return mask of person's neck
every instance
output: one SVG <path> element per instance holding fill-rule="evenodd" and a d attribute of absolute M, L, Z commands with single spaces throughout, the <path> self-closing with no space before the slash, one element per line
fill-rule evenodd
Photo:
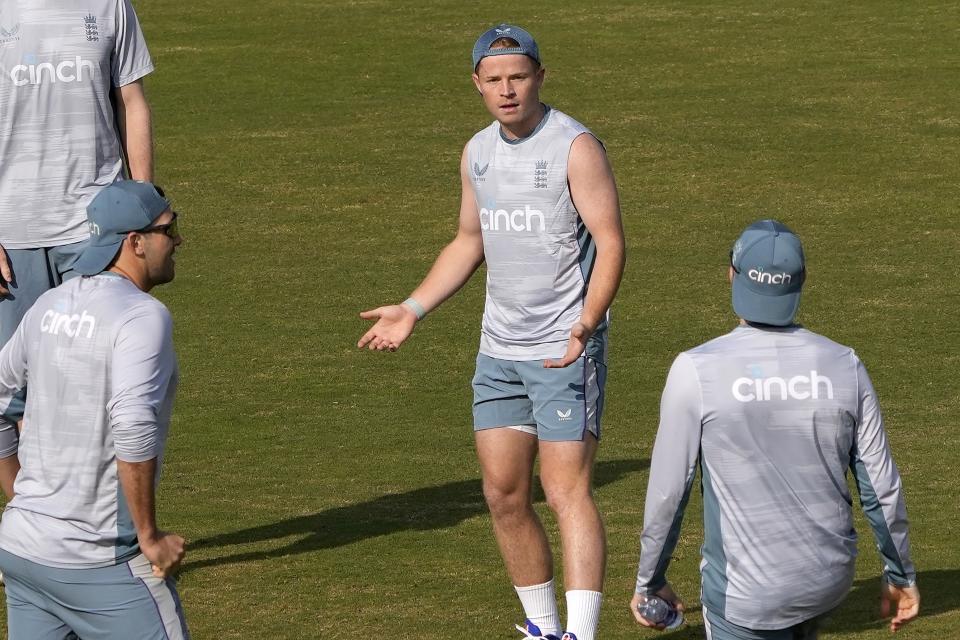
<path fill-rule="evenodd" d="M 114 264 L 107 270 L 127 279 L 143 292 L 148 292 L 151 288 L 144 274 L 136 269 L 132 269 L 127 265 Z"/>
<path fill-rule="evenodd" d="M 533 116 L 523 123 L 519 123 L 513 128 L 507 126 L 501 123 L 501 130 L 507 139 L 514 141 L 521 140 L 530 136 L 537 128 L 546 116 L 547 108 L 545 104 L 541 102 L 538 109 Z"/>

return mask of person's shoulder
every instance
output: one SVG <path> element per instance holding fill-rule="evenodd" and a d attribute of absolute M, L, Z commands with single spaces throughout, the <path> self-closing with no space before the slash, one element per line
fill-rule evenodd
<path fill-rule="evenodd" d="M 831 352 L 838 356 L 849 356 L 856 357 L 853 348 L 835 341 L 826 336 L 802 327 L 798 327 L 796 335 L 810 344 L 824 351 Z"/>
<path fill-rule="evenodd" d="M 683 352 L 695 360 L 699 358 L 713 355 L 726 351 L 735 342 L 739 339 L 737 328 L 727 333 L 720 335 Z"/>
<path fill-rule="evenodd" d="M 584 133 L 588 133 L 592 135 L 592 133 L 588 127 L 579 121 L 567 114 L 557 109 L 550 107 L 550 111 L 548 115 L 548 120 L 546 126 L 555 130 L 565 132 L 569 135 L 576 137 Z"/>
<path fill-rule="evenodd" d="M 475 143 L 491 140 L 491 138 L 495 140 L 499 135 L 499 124 L 495 119 L 492 123 L 475 133 L 467 143 L 468 147 Z"/>

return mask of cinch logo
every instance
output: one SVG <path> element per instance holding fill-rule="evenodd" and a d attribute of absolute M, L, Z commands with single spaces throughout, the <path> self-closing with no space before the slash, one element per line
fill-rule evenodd
<path fill-rule="evenodd" d="M 751 269 L 747 272 L 750 279 L 763 284 L 788 284 L 792 281 L 792 276 L 786 273 L 774 274 L 770 272 L 765 272 L 761 269 Z"/>
<path fill-rule="evenodd" d="M 750 378 L 742 377 L 735 380 L 731 390 L 735 399 L 740 402 L 783 400 L 790 398 L 800 400 L 812 399 L 816 400 L 822 397 L 833 400 L 834 394 L 831 378 L 819 375 L 812 369 L 809 376 L 799 375 L 787 380 L 781 377 L 757 378 Z M 821 396 L 821 387 L 825 392 L 825 396 Z"/>
<path fill-rule="evenodd" d="M 73 59 L 61 61 L 55 65 L 51 63 L 45 63 L 26 65 L 21 64 L 13 67 L 9 73 L 10 78 L 15 86 L 34 85 L 40 85 L 46 81 L 51 83 L 62 82 L 71 83 L 84 81 L 84 68 L 88 72 L 86 77 L 89 78 L 96 68 L 94 63 L 77 56 Z"/>
<path fill-rule="evenodd" d="M 41 318 L 40 325 L 41 332 L 57 335 L 62 333 L 72 338 L 80 336 L 81 332 L 86 328 L 86 338 L 92 338 L 95 325 L 95 318 L 84 311 L 80 314 L 62 314 L 52 310 L 47 310 Z"/>
<path fill-rule="evenodd" d="M 517 209 L 512 212 L 501 209 L 493 210 L 485 208 L 481 208 L 479 213 L 482 230 L 505 231 L 534 231 L 533 221 L 539 219 L 539 231 L 545 231 L 545 221 L 543 212 L 525 205 L 524 209 Z"/>

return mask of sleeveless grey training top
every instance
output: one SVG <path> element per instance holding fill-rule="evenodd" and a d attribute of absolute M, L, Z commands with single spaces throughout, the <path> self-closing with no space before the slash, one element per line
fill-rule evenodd
<path fill-rule="evenodd" d="M 473 184 L 482 231 L 487 274 L 487 292 L 479 352 L 491 357 L 512 360 L 559 358 L 564 354 L 572 325 L 580 318 L 595 257 L 595 246 L 572 201 L 567 180 L 567 162 L 573 140 L 590 130 L 563 113 L 548 107 L 545 116 L 532 135 L 512 142 L 504 137 L 497 121 L 475 135 L 467 146 L 469 173 Z M 607 323 L 602 323 L 587 349 L 587 355 L 604 360 Z"/>

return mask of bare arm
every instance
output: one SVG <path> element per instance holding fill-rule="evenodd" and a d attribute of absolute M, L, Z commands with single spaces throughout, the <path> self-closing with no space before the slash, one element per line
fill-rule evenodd
<path fill-rule="evenodd" d="M 154 162 L 151 111 L 144 92 L 142 78 L 114 90 L 116 105 L 116 116 L 122 146 L 128 165 L 131 179 L 154 181 Z"/>
<path fill-rule="evenodd" d="M 465 284 L 483 261 L 484 256 L 482 236 L 473 187 L 470 181 L 465 147 L 460 166 L 462 193 L 458 230 L 455 237 L 441 252 L 425 278 L 410 296 L 427 312 L 437 307 Z M 358 347 L 366 347 L 372 350 L 395 350 L 410 336 L 417 321 L 415 310 L 404 304 L 396 304 L 361 312 L 360 318 L 378 320 L 359 340 Z"/>
<path fill-rule="evenodd" d="M 613 174 L 602 145 L 593 135 L 584 134 L 575 139 L 571 147 L 568 165 L 568 179 L 572 199 L 583 222 L 595 242 L 597 254 L 580 320 L 571 329 L 571 336 L 565 356 L 559 361 L 548 360 L 543 364 L 547 367 L 564 367 L 576 361 L 583 352 L 587 341 L 603 319 L 615 296 L 622 277 L 625 261 L 625 245 L 617 190 Z"/>
<path fill-rule="evenodd" d="M 118 473 L 124 496 L 136 529 L 141 550 L 153 566 L 154 575 L 162 578 L 174 572 L 185 556 L 184 539 L 174 534 L 159 530 L 156 525 L 155 512 L 155 477 L 158 459 L 153 458 L 143 462 L 125 462 L 118 459 L 117 464 Z"/>

